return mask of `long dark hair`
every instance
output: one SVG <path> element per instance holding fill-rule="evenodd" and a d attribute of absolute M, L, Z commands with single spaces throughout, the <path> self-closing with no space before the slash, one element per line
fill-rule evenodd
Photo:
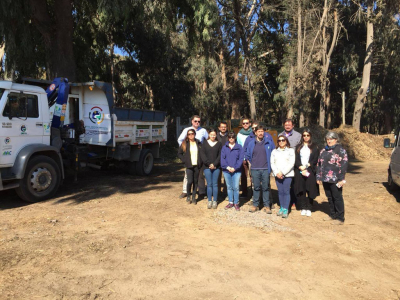
<path fill-rule="evenodd" d="M 304 145 L 304 139 L 303 135 L 304 133 L 308 133 L 310 135 L 310 139 L 307 146 L 310 150 L 310 152 L 312 152 L 312 148 L 313 144 L 312 139 L 312 134 L 310 129 L 308 128 L 304 128 L 301 134 L 301 140 L 298 146 L 297 147 L 296 152 L 300 153 L 300 151 Z"/>
<path fill-rule="evenodd" d="M 278 138 L 276 149 L 280 148 L 279 145 L 279 138 L 284 138 L 286 141 L 286 147 L 289 148 L 290 148 L 290 143 L 287 137 L 283 134 L 281 135 L 279 135 Z"/>
<path fill-rule="evenodd" d="M 189 139 L 188 136 L 189 132 L 193 132 L 195 137 L 196 135 L 196 131 L 193 129 L 189 129 L 187 132 L 187 133 L 186 137 L 184 141 L 183 140 L 181 146 L 182 148 L 184 153 L 185 153 L 187 148 L 187 144 L 189 143 Z"/>

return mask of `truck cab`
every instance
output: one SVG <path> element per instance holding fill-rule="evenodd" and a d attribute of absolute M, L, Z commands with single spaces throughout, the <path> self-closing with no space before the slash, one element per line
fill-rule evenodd
<path fill-rule="evenodd" d="M 1 127 L 0 142 L 1 148 L 0 167 L 11 167 L 15 164 L 16 157 L 23 147 L 29 144 L 37 144 L 50 145 L 50 117 L 48 109 L 48 104 L 46 92 L 41 88 L 36 86 L 32 86 L 2 81 L 0 84 L 0 119 Z"/>

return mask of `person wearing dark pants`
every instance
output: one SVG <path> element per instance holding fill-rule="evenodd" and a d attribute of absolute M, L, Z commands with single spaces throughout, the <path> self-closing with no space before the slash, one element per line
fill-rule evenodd
<path fill-rule="evenodd" d="M 264 211 L 269 214 L 271 214 L 269 199 L 269 194 L 270 190 L 269 185 L 269 179 L 271 171 L 271 153 L 275 146 L 271 136 L 269 134 L 265 137 L 265 129 L 262 125 L 258 125 L 255 132 L 256 138 L 248 143 L 246 151 L 246 159 L 251 165 L 251 174 L 253 182 L 253 205 L 251 205 L 249 211 L 254 212 L 259 210 L 259 196 L 261 188 L 263 192 L 263 201 Z"/>
<path fill-rule="evenodd" d="M 316 197 L 319 196 L 319 187 L 316 182 L 316 178 L 315 176 L 319 153 L 318 148 L 312 141 L 312 132 L 307 128 L 303 130 L 301 142 L 297 147 L 295 153 L 296 158 L 295 163 L 294 191 L 299 202 L 301 210 L 301 215 L 311 217 L 311 211 L 313 202 Z"/>
<path fill-rule="evenodd" d="M 221 121 L 218 128 L 217 139 L 221 144 L 221 146 L 223 146 L 228 142 L 227 123 L 222 121 Z M 221 198 L 224 199 L 227 197 L 227 188 L 225 180 L 223 182 L 222 179 L 222 172 L 219 173 L 218 186 L 218 191 L 220 192 L 222 187 L 222 189 Z"/>
<path fill-rule="evenodd" d="M 344 202 L 342 194 L 343 185 L 346 183 L 345 176 L 348 164 L 348 158 L 346 150 L 338 143 L 339 138 L 336 132 L 328 132 L 325 137 L 327 146 L 321 150 L 318 160 L 316 177 L 318 185 L 323 183 L 325 193 L 328 199 L 330 211 L 329 216 L 326 220 L 335 220 L 332 224 L 337 225 L 343 224 L 345 220 L 344 211 Z"/>
<path fill-rule="evenodd" d="M 202 144 L 208 138 L 208 134 L 206 130 L 200 126 L 201 119 L 199 115 L 194 115 L 191 119 L 192 126 L 190 127 L 185 128 L 180 135 L 178 139 L 178 143 L 180 147 L 182 143 L 187 137 L 187 133 L 189 129 L 194 129 L 196 132 L 196 139 L 200 141 Z M 200 173 L 199 171 L 199 177 L 200 183 L 199 192 L 205 194 L 205 189 L 204 176 L 201 171 Z M 186 190 L 187 184 L 187 180 L 186 171 L 185 174 L 183 182 L 183 189 L 182 194 L 178 197 L 180 198 L 184 198 L 188 195 Z"/>
<path fill-rule="evenodd" d="M 329 216 L 331 219 L 338 220 L 343 223 L 345 221 L 344 214 L 344 202 L 343 198 L 342 193 L 343 188 L 340 188 L 334 183 L 323 182 L 323 185 L 326 196 L 328 199 L 329 206 L 330 210 L 330 214 Z"/>
<path fill-rule="evenodd" d="M 196 133 L 195 129 L 189 129 L 187 132 L 187 136 L 185 140 L 181 144 L 178 151 L 178 156 L 185 165 L 186 169 L 187 183 L 187 200 L 186 200 L 188 204 L 197 204 L 196 195 L 200 170 L 202 165 L 200 153 L 201 147 L 201 143 L 199 140 L 195 139 Z M 190 193 L 193 185 L 193 189 L 192 196 Z"/>
<path fill-rule="evenodd" d="M 208 202 L 207 209 L 212 209 L 210 208 L 217 209 L 218 193 L 218 183 L 220 171 L 220 161 L 222 144 L 216 139 L 217 135 L 216 130 L 212 129 L 209 132 L 209 139 L 203 143 L 200 153 L 204 167 L 205 167 L 204 172 L 207 182 L 207 192 Z"/>

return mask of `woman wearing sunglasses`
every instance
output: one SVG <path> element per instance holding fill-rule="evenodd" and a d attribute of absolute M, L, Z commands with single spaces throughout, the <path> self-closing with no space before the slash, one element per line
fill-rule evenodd
<path fill-rule="evenodd" d="M 236 211 L 240 211 L 239 204 L 239 183 L 241 175 L 243 164 L 244 154 L 242 146 L 237 143 L 235 133 L 232 131 L 228 133 L 228 142 L 222 147 L 221 154 L 221 165 L 223 172 L 224 178 L 227 185 L 227 188 L 229 203 L 224 209 L 229 209 L 234 207 Z"/>
<path fill-rule="evenodd" d="M 278 138 L 278 146 L 272 151 L 271 156 L 271 165 L 272 171 L 275 177 L 278 190 L 279 199 L 280 205 L 280 209 L 277 215 L 283 218 L 288 218 L 288 210 L 290 202 L 290 188 L 294 173 L 295 154 L 293 149 L 290 148 L 290 144 L 287 137 L 284 135 L 279 135 Z"/>
<path fill-rule="evenodd" d="M 187 203 L 190 204 L 192 203 L 196 205 L 197 204 L 196 195 L 198 185 L 199 173 L 202 164 L 200 154 L 201 147 L 201 143 L 199 140 L 195 139 L 196 133 L 195 129 L 190 129 L 187 131 L 187 135 L 185 139 L 182 143 L 178 151 L 178 156 L 184 164 L 186 168 L 187 182 Z M 190 194 L 192 186 L 193 186 L 192 198 Z"/>
<path fill-rule="evenodd" d="M 316 168 L 317 166 L 319 153 L 317 145 L 314 144 L 312 140 L 312 134 L 309 128 L 303 130 L 300 144 L 296 147 L 296 152 L 294 186 L 295 193 L 300 205 L 301 211 L 301 215 L 310 217 L 313 201 L 319 194 L 319 187 L 316 181 Z"/>

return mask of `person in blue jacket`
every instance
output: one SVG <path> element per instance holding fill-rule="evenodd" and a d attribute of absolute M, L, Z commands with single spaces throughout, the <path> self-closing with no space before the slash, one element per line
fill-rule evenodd
<path fill-rule="evenodd" d="M 244 156 L 244 152 L 242 146 L 236 142 L 236 134 L 232 131 L 228 133 L 228 142 L 222 147 L 221 154 L 221 165 L 225 181 L 226 180 L 229 203 L 224 209 L 229 209 L 234 207 L 236 211 L 240 211 L 239 204 L 239 182 L 240 180 Z"/>
<path fill-rule="evenodd" d="M 247 146 L 245 155 L 246 159 L 251 165 L 251 173 L 253 181 L 253 204 L 250 208 L 249 212 L 254 212 L 259 210 L 259 195 L 262 186 L 263 196 L 263 201 L 264 211 L 269 214 L 272 213 L 270 208 L 269 197 L 270 188 L 269 184 L 271 169 L 271 156 L 272 150 L 276 147 L 270 134 L 265 135 L 265 129 L 263 125 L 258 125 L 255 134 L 256 138 L 250 140 Z"/>

